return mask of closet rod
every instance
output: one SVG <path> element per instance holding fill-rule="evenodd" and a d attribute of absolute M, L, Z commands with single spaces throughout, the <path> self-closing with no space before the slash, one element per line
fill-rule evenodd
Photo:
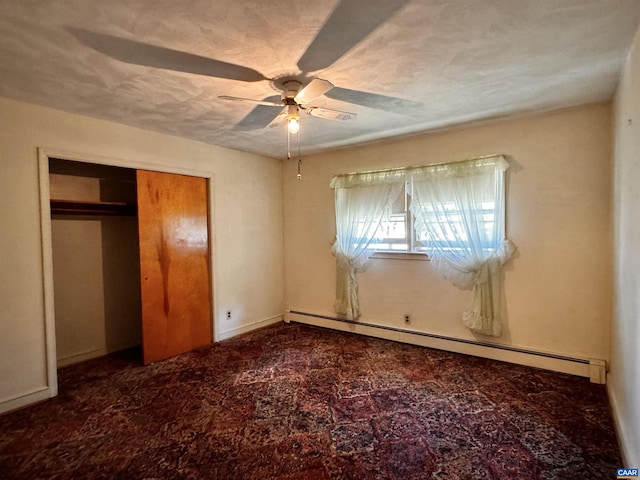
<path fill-rule="evenodd" d="M 93 202 L 55 199 L 50 199 L 51 215 L 86 215 L 107 216 L 135 216 L 137 211 L 136 205 L 123 202 L 107 202 L 97 201 Z"/>

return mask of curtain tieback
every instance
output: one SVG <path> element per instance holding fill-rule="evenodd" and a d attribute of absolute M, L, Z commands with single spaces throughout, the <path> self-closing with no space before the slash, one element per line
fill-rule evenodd
<path fill-rule="evenodd" d="M 490 275 L 492 270 L 490 263 L 490 261 L 486 261 L 477 269 L 475 270 L 474 275 L 474 279 L 473 283 L 476 285 L 487 283 L 490 279 Z"/>
<path fill-rule="evenodd" d="M 482 284 L 488 282 L 491 278 L 491 274 L 495 273 L 500 270 L 501 265 L 503 265 L 504 261 L 500 256 L 494 254 L 494 255 L 482 263 L 478 268 L 473 270 L 474 272 L 474 284 Z"/>

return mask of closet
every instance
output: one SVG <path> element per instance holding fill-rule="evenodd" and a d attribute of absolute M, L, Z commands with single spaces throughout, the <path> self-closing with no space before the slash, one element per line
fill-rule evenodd
<path fill-rule="evenodd" d="M 211 343 L 212 333 L 207 180 L 202 178 L 50 158 L 49 169 L 57 362 L 62 366 L 142 344 L 144 364 L 150 363 Z"/>

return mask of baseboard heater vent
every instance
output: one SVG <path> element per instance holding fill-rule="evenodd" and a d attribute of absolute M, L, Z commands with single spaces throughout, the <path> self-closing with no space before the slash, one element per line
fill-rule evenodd
<path fill-rule="evenodd" d="M 361 327 L 365 327 L 411 335 L 430 338 L 432 339 L 471 345 L 477 347 L 482 347 L 528 355 L 532 355 L 536 357 L 542 357 L 574 364 L 586 365 L 587 367 L 578 367 L 584 372 L 584 376 L 590 377 L 592 382 L 599 383 L 605 383 L 606 373 L 606 364 L 604 360 L 580 358 L 561 355 L 555 353 L 543 352 L 512 346 L 453 337 L 431 333 L 421 332 L 404 328 L 394 327 L 352 320 L 296 310 L 289 310 L 289 314 L 300 315 L 306 317 L 349 324 Z"/>
<path fill-rule="evenodd" d="M 328 316 L 293 310 L 290 310 L 289 313 L 315 318 L 334 321 L 384 330 L 408 334 L 461 343 L 526 354 L 589 365 L 591 362 L 587 359 L 578 358 L 543 352 L 506 345 L 490 343 L 435 334 L 388 326 L 380 325 Z"/>

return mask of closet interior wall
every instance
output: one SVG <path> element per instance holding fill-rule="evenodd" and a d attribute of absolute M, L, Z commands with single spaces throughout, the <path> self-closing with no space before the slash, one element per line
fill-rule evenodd
<path fill-rule="evenodd" d="M 140 274 L 137 219 L 135 212 L 136 200 L 136 170 L 56 159 L 49 161 L 50 194 L 51 200 L 70 201 L 72 207 L 52 208 L 52 242 L 57 362 L 60 367 L 142 344 L 141 326 Z M 95 214 L 89 211 L 95 208 L 100 209 Z M 82 211 L 82 205 L 88 206 L 87 211 Z"/>

